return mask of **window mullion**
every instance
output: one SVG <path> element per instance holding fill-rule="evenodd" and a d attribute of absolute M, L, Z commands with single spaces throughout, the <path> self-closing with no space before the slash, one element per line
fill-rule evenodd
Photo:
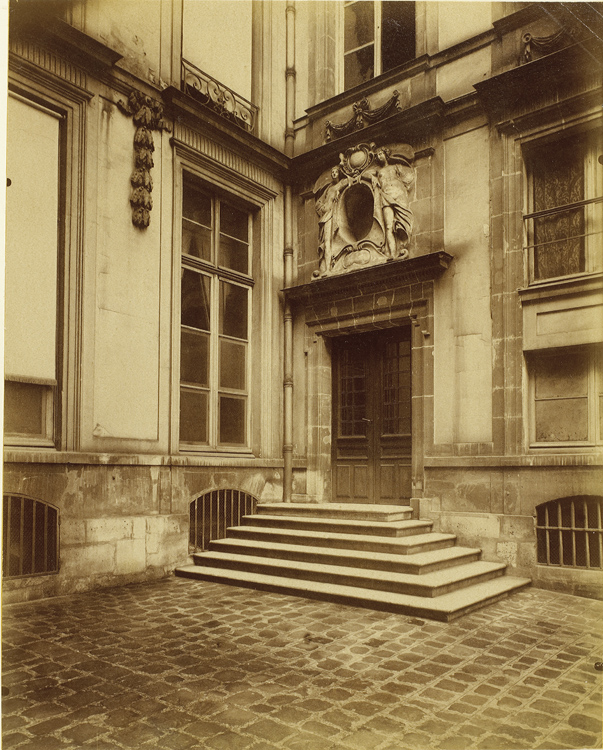
<path fill-rule="evenodd" d="M 220 278 L 216 272 L 212 277 L 212 292 L 210 338 L 210 445 L 215 448 L 218 446 L 218 412 L 219 404 L 218 389 L 219 359 L 220 301 Z M 219 224 L 219 199 L 214 199 L 214 224 L 212 260 L 217 269 L 219 250 L 220 229 Z"/>

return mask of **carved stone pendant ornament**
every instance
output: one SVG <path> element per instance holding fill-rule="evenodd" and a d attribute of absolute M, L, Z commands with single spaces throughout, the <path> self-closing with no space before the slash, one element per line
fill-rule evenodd
<path fill-rule="evenodd" d="M 319 277 L 337 274 L 363 267 L 408 257 L 413 227 L 413 216 L 410 206 L 414 193 L 415 177 L 413 148 L 406 144 L 394 144 L 379 148 L 373 143 L 362 143 L 340 154 L 339 164 L 325 171 L 314 184 L 314 195 L 319 227 L 319 267 L 314 276 Z"/>
<path fill-rule="evenodd" d="M 154 165 L 153 158 L 154 144 L 152 131 L 168 129 L 162 118 L 163 108 L 160 103 L 139 91 L 133 90 L 130 94 L 127 102 L 118 101 L 117 105 L 124 114 L 131 116 L 136 127 L 134 138 L 134 150 L 135 168 L 130 180 L 132 187 L 130 201 L 132 208 L 132 223 L 137 227 L 143 229 L 148 227 L 150 223 L 150 212 L 153 207 L 151 193 L 153 185 L 150 170 Z"/>

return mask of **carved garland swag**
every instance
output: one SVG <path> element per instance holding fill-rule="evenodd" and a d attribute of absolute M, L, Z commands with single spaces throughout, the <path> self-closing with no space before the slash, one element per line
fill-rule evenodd
<path fill-rule="evenodd" d="M 127 102 L 119 100 L 116 105 L 124 114 L 131 116 L 136 128 L 134 139 L 134 161 L 135 167 L 130 179 L 132 188 L 130 198 L 130 202 L 132 209 L 132 224 L 141 229 L 147 228 L 150 223 L 150 214 L 153 204 L 151 194 L 153 187 L 153 183 L 150 171 L 154 165 L 153 154 L 155 148 L 152 131 L 170 130 L 163 118 L 163 105 L 139 91 L 133 90 L 129 96 Z"/>

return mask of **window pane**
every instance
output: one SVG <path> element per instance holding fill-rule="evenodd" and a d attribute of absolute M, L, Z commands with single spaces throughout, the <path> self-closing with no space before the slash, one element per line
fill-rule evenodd
<path fill-rule="evenodd" d="M 242 273 L 248 273 L 248 245 L 221 234 L 220 238 L 219 265 Z"/>
<path fill-rule="evenodd" d="M 193 180 L 185 174 L 184 178 L 183 201 L 183 217 L 208 227 L 212 227 L 211 214 L 211 198 L 198 190 L 195 186 Z"/>
<path fill-rule="evenodd" d="M 188 269 L 182 269 L 181 284 L 181 321 L 183 325 L 203 330 L 209 331 L 210 325 L 210 281 L 208 277 Z"/>
<path fill-rule="evenodd" d="M 541 279 L 582 272 L 585 267 L 584 244 L 585 221 L 583 207 L 558 212 L 534 219 L 533 229 L 534 259 L 534 278 Z M 565 141 L 555 145 L 553 159 L 551 146 L 536 152 L 532 162 L 533 192 L 533 208 L 535 212 L 560 207 L 583 200 L 585 196 L 584 170 L 585 144 Z"/>
<path fill-rule="evenodd" d="M 559 399 L 548 401 L 536 401 L 536 442 L 585 441 L 588 439 L 588 420 L 587 398 L 579 399 Z"/>
<path fill-rule="evenodd" d="M 246 402 L 244 399 L 222 396 L 221 395 L 219 407 L 219 442 L 222 444 L 244 444 L 245 440 L 245 420 Z"/>
<path fill-rule="evenodd" d="M 374 3 L 363 0 L 345 6 L 344 13 L 344 51 L 346 52 L 373 41 L 374 37 Z"/>
<path fill-rule="evenodd" d="M 248 289 L 225 282 L 220 282 L 220 333 L 237 338 L 246 340 L 248 335 Z"/>
<path fill-rule="evenodd" d="M 382 58 L 382 73 L 407 62 L 415 57 L 415 3 L 408 0 L 404 2 L 397 0 L 381 2 L 382 14 L 382 40 L 381 44 Z"/>
<path fill-rule="evenodd" d="M 536 377 L 536 398 L 555 398 L 587 395 L 588 379 L 588 367 L 589 361 L 587 352 L 574 352 L 568 350 L 564 353 L 556 357 L 544 357 L 538 360 L 535 373 Z"/>
<path fill-rule="evenodd" d="M 373 45 L 371 45 L 346 55 L 344 61 L 344 84 L 346 90 L 373 78 L 374 74 L 374 54 Z"/>
<path fill-rule="evenodd" d="M 5 381 L 4 428 L 6 433 L 34 436 L 39 436 L 44 433 L 45 394 L 50 391 L 50 387 L 42 385 Z"/>
<path fill-rule="evenodd" d="M 242 390 L 246 389 L 246 345 L 222 339 L 220 342 L 220 372 L 219 383 L 220 387 Z"/>
<path fill-rule="evenodd" d="M 181 366 L 180 381 L 193 383 L 204 386 L 209 386 L 209 334 L 183 329 L 181 332 Z"/>
<path fill-rule="evenodd" d="M 189 255 L 211 262 L 212 258 L 211 251 L 211 231 L 185 219 L 183 220 L 182 241 L 182 252 Z"/>
<path fill-rule="evenodd" d="M 228 235 L 244 242 L 248 242 L 248 214 L 224 203 L 220 203 L 220 231 Z"/>
<path fill-rule="evenodd" d="M 208 393 L 201 391 L 196 391 L 185 389 L 181 389 L 180 402 L 180 440 L 184 442 L 197 443 L 208 443 Z"/>

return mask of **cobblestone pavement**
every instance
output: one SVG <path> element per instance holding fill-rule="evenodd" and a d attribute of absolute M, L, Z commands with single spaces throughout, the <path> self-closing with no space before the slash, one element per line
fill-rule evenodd
<path fill-rule="evenodd" d="M 593 665 L 603 659 L 603 603 L 531 588 L 450 624 L 190 580 L 172 579 L 4 607 L 3 750 L 78 748 L 105 750 L 117 748 L 203 749 L 360 750 L 469 750 L 601 748 L 601 683 L 603 676 Z"/>

